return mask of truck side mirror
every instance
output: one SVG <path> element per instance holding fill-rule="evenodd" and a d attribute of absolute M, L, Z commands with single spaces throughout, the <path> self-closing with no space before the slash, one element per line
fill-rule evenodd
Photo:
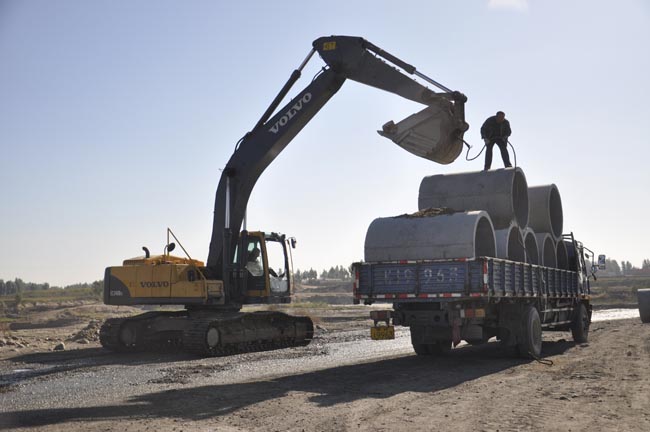
<path fill-rule="evenodd" d="M 605 270 L 606 268 L 606 256 L 603 254 L 602 254 L 598 256 L 598 269 L 601 270 Z"/>
<path fill-rule="evenodd" d="M 175 243 L 172 242 L 166 246 L 166 250 L 168 254 L 169 253 L 172 252 L 175 248 Z"/>
<path fill-rule="evenodd" d="M 293 238 L 290 238 L 291 247 L 294 249 L 296 248 L 297 241 L 295 237 L 291 237 Z"/>

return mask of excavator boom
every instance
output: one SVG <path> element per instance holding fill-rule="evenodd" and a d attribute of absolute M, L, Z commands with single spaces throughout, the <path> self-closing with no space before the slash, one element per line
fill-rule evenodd
<path fill-rule="evenodd" d="M 313 49 L 298 69 L 294 71 L 285 85 L 253 129 L 243 137 L 224 169 L 216 194 L 213 228 L 207 265 L 215 277 L 224 280 L 227 293 L 231 290 L 228 286 L 228 263 L 233 263 L 233 256 L 250 195 L 259 177 L 266 168 L 339 89 L 345 81 L 349 79 L 390 92 L 427 106 L 424 110 L 397 124 L 389 121 L 380 133 L 414 154 L 441 163 L 450 163 L 461 153 L 463 133 L 469 128 L 464 119 L 464 104 L 467 98 L 460 93 L 451 91 L 417 71 L 415 67 L 384 51 L 362 38 L 345 36 L 331 36 L 318 38 L 313 43 Z M 300 75 L 302 70 L 314 52 L 318 52 L 327 66 L 309 85 L 283 107 L 276 111 L 277 107 Z M 444 93 L 436 93 L 408 76 L 386 61 L 444 90 Z M 223 256 L 229 257 L 224 264 Z"/>

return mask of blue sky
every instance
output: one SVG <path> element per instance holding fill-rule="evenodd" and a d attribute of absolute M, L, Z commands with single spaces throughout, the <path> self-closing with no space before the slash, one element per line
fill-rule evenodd
<path fill-rule="evenodd" d="M 318 36 L 333 34 L 359 35 L 410 63 L 429 76 L 467 95 L 468 141 L 478 146 L 481 121 L 501 108 L 511 122 L 518 161 L 531 185 L 557 183 L 562 196 L 566 228 L 596 251 L 637 265 L 650 256 L 648 141 L 650 86 L 650 7 L 646 1 L 536 1 L 532 0 L 267 2 L 165 1 L 0 1 L 0 196 L 3 205 L 0 220 L 0 278 L 64 284 L 101 279 L 103 268 L 139 254 L 142 244 L 160 252 L 167 225 L 174 230 L 193 257 L 207 259 L 215 192 L 219 177 L 239 138 L 251 128 Z M 374 132 L 386 121 L 402 119 L 421 108 L 416 103 L 349 81 L 262 175 L 249 203 L 249 228 L 283 232 L 298 237 L 294 265 L 320 269 L 361 259 L 366 230 L 372 219 L 416 210 L 419 182 L 425 175 L 481 169 L 483 158 L 467 163 L 463 157 L 445 167 L 411 155 Z M 305 86 L 323 63 L 315 57 L 291 95 Z"/>

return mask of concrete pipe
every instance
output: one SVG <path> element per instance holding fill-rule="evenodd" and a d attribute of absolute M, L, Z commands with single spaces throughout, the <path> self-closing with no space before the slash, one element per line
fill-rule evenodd
<path fill-rule="evenodd" d="M 526 255 L 526 262 L 532 264 L 536 265 L 540 264 L 540 260 L 539 249 L 536 237 L 533 229 L 527 227 L 522 233 Z"/>
<path fill-rule="evenodd" d="M 535 236 L 538 244 L 540 260 L 540 265 L 553 268 L 557 267 L 556 247 L 552 237 L 549 233 L 536 233 Z"/>
<path fill-rule="evenodd" d="M 568 253 L 566 245 L 564 241 L 561 240 L 556 243 L 556 256 L 557 268 L 564 270 L 569 270 L 569 266 Z"/>
<path fill-rule="evenodd" d="M 640 316 L 643 323 L 650 323 L 650 289 L 640 289 L 637 291 L 637 295 L 639 311 Z"/>
<path fill-rule="evenodd" d="M 497 257 L 500 258 L 520 262 L 526 262 L 524 242 L 520 229 L 513 223 L 509 229 L 495 230 L 495 235 L 497 247 Z"/>
<path fill-rule="evenodd" d="M 494 230 L 489 215 L 483 211 L 471 211 L 433 216 L 416 217 L 408 215 L 380 218 L 374 220 L 368 229 L 365 241 L 365 261 L 369 262 L 384 261 L 459 258 L 485 256 L 496 257 L 496 248 Z"/>
<path fill-rule="evenodd" d="M 480 210 L 487 211 L 496 230 L 509 228 L 513 220 L 521 227 L 525 227 L 528 222 L 528 189 L 525 176 L 521 168 L 508 168 L 489 171 L 472 172 L 429 176 L 423 179 L 420 186 L 418 205 L 420 210 L 432 207 L 448 207 L 459 211 Z"/>
<path fill-rule="evenodd" d="M 537 232 L 549 232 L 554 238 L 557 242 L 562 235 L 563 225 L 563 214 L 561 198 L 558 189 L 554 183 L 550 185 L 528 187 L 529 211 L 529 217 L 528 226 Z"/>

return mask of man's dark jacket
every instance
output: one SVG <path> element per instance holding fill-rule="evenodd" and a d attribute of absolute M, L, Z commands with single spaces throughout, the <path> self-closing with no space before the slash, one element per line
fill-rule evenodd
<path fill-rule="evenodd" d="M 497 123 L 497 119 L 496 116 L 490 116 L 484 123 L 481 128 L 481 136 L 484 140 L 486 138 L 492 140 L 505 138 L 507 139 L 511 134 L 511 130 L 510 125 L 508 120 L 505 120 L 501 123 Z"/>

